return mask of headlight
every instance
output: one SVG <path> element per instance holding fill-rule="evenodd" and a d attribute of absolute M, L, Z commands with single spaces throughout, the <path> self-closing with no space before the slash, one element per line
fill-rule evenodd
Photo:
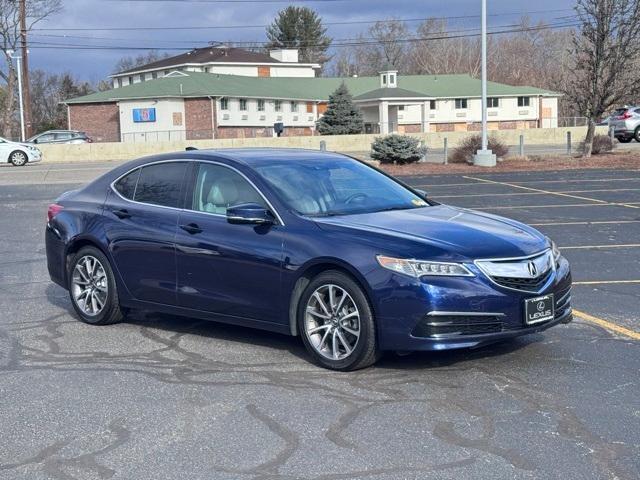
<path fill-rule="evenodd" d="M 561 253 L 559 249 L 554 241 L 549 239 L 551 243 L 552 252 L 555 264 L 556 263 L 559 261 L 559 260 L 561 256 Z"/>
<path fill-rule="evenodd" d="M 390 270 L 417 278 L 424 276 L 474 276 L 464 265 L 457 263 L 437 262 L 416 260 L 412 259 L 403 259 L 377 255 L 377 261 L 382 267 Z"/>

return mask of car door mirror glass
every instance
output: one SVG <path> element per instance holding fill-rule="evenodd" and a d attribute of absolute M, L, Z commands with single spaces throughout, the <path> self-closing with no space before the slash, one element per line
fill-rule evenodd
<path fill-rule="evenodd" d="M 229 223 L 234 224 L 253 224 L 257 225 L 264 224 L 273 224 L 275 220 L 272 213 L 261 205 L 254 203 L 246 203 L 233 206 L 227 208 L 226 216 Z"/>

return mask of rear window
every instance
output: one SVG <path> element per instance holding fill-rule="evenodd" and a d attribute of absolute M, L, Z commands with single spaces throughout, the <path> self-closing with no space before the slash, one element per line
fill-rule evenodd
<path fill-rule="evenodd" d="M 58 140 L 69 140 L 72 138 L 72 134 L 69 132 L 64 132 L 62 133 L 56 133 L 55 135 L 55 139 Z"/>
<path fill-rule="evenodd" d="M 126 199 L 133 200 L 136 186 L 140 173 L 140 169 L 136 169 L 136 170 L 126 175 L 118 180 L 114 185 L 114 187 L 118 193 Z"/>
<path fill-rule="evenodd" d="M 187 165 L 187 162 L 176 162 L 174 163 L 162 163 L 148 166 L 141 169 L 134 195 L 134 200 L 138 202 L 170 207 L 178 207 L 180 200 L 181 189 Z"/>

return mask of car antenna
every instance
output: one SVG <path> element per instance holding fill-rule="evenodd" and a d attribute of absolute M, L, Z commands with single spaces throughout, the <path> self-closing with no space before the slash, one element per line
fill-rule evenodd
<path fill-rule="evenodd" d="M 199 150 L 198 149 L 197 147 L 189 146 L 188 146 L 184 149 L 187 151 Z"/>

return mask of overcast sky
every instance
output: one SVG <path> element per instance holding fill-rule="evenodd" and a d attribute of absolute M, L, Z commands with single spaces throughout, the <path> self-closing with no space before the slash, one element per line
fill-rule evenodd
<path fill-rule="evenodd" d="M 72 50 L 60 48 L 56 44 L 135 47 L 142 48 L 178 48 L 186 50 L 213 41 L 265 41 L 264 27 L 254 28 L 201 29 L 156 31 L 142 30 L 117 31 L 111 30 L 71 30 L 81 28 L 95 29 L 119 27 L 210 27 L 269 24 L 277 12 L 292 2 L 272 3 L 230 3 L 215 3 L 210 0 L 139 0 L 135 1 L 115 0 L 63 0 L 64 11 L 37 25 L 31 36 L 31 68 L 40 68 L 54 72 L 71 71 L 77 78 L 95 82 L 111 73 L 114 63 L 123 56 L 134 55 L 142 52 L 123 50 Z M 457 16 L 480 15 L 480 0 L 337 0 L 297 3 L 316 9 L 325 22 L 376 20 L 394 17 L 402 19 L 418 19 L 432 16 L 449 18 L 449 30 L 471 29 L 479 24 L 479 18 L 450 18 Z M 557 18 L 571 15 L 575 0 L 489 0 L 489 25 L 495 28 L 515 23 L 526 12 L 533 20 L 562 21 Z M 336 39 L 351 38 L 369 26 L 365 24 L 355 25 L 329 25 L 329 35 Z M 419 22 L 409 22 L 412 28 Z"/>

